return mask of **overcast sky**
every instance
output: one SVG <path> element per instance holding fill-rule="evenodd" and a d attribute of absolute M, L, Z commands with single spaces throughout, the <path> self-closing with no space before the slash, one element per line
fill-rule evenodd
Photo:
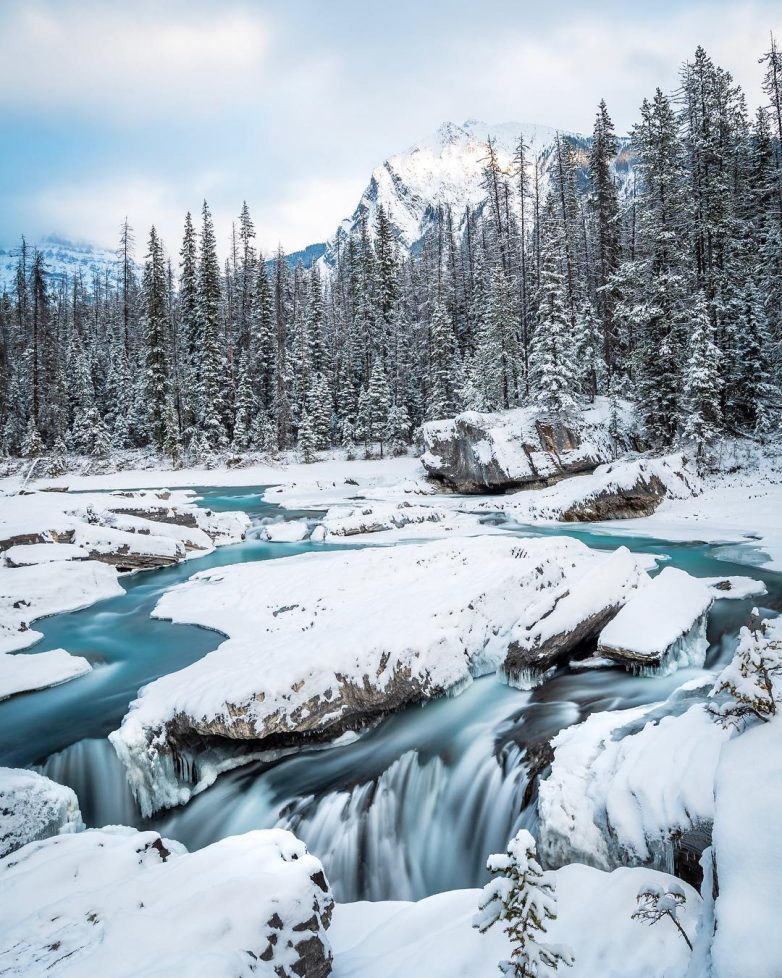
<path fill-rule="evenodd" d="M 767 45 L 769 29 L 782 30 L 780 0 L 686 2 L 527 0 L 220 0 L 148 2 L 137 0 L 0 0 L 0 245 L 12 245 L 22 232 L 33 239 L 51 232 L 112 247 L 126 213 L 141 240 L 154 221 L 173 252 L 178 250 L 184 212 L 208 198 L 224 243 L 243 199 L 248 200 L 264 250 L 281 243 L 290 251 L 326 238 L 354 207 L 374 165 L 449 120 L 524 121 L 589 132 L 597 102 L 604 96 L 620 133 L 630 128 L 643 97 L 676 86 L 678 65 L 701 43 L 744 86 L 753 109 L 761 98 L 759 56 Z"/>

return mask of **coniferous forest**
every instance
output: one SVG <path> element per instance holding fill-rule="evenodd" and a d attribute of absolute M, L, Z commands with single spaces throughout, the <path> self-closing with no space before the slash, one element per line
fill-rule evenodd
<path fill-rule="evenodd" d="M 676 92 L 657 91 L 644 101 L 629 138 L 617 138 L 606 102 L 599 103 L 591 141 L 559 136 L 552 148 L 536 156 L 520 139 L 513 167 L 501 167 L 490 140 L 485 151 L 485 206 L 462 215 L 439 209 L 422 246 L 408 254 L 383 208 L 353 236 L 338 236 L 326 262 L 292 267 L 283 252 L 260 254 L 250 211 L 242 205 L 224 263 L 208 203 L 184 216 L 182 242 L 163 242 L 157 232 L 121 227 L 116 271 L 85 276 L 51 277 L 40 254 L 21 241 L 15 283 L 0 296 L 0 449 L 9 456 L 49 456 L 53 467 L 70 451 L 105 458 L 115 449 L 149 447 L 176 460 L 207 459 L 214 453 L 298 449 L 306 460 L 329 446 L 344 446 L 350 453 L 403 453 L 421 423 L 467 409 L 484 411 L 533 404 L 550 414 L 566 414 L 599 394 L 634 401 L 652 448 L 691 441 L 703 455 L 722 433 L 762 437 L 777 425 L 782 364 L 782 55 L 773 40 L 763 56 L 765 104 L 752 110 L 735 80 L 700 47 L 682 67 Z M 628 163 L 630 178 L 620 185 L 614 164 L 619 155 Z"/>

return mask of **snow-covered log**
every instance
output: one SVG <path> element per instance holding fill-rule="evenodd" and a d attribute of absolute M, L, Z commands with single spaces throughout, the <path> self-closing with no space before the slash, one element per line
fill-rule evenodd
<path fill-rule="evenodd" d="M 677 568 L 667 567 L 644 588 L 639 590 L 600 634 L 596 654 L 614 659 L 633 671 L 642 672 L 646 670 L 671 672 L 684 665 L 702 666 L 708 645 L 706 634 L 707 616 L 713 602 L 712 592 L 707 584 Z"/>
<path fill-rule="evenodd" d="M 30 843 L 56 835 L 81 831 L 83 825 L 76 795 L 70 788 L 60 785 L 41 775 L 28 770 L 0 767 L 0 858 Z"/>
<path fill-rule="evenodd" d="M 325 978 L 330 974 L 332 957 L 326 933 L 334 905 L 321 864 L 292 834 L 280 830 L 256 831 L 223 840 L 192 854 L 156 833 L 117 827 L 52 838 L 31 844 L 0 861 L 3 937 L 0 947 L 0 973 L 80 978 L 89 975 L 104 978 L 170 978 L 176 974 L 190 978 L 251 978 L 254 974 L 282 978 Z"/>

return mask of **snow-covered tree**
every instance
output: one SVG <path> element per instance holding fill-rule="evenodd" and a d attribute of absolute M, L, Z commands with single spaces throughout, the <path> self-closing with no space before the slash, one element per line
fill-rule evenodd
<path fill-rule="evenodd" d="M 386 426 L 385 439 L 389 444 L 391 455 L 398 456 L 406 453 L 410 437 L 410 421 L 407 409 L 404 405 L 393 404 L 389 412 Z"/>
<path fill-rule="evenodd" d="M 44 447 L 38 427 L 33 417 L 31 417 L 28 423 L 24 438 L 21 445 L 21 453 L 24 457 L 33 458 L 39 458 L 44 452 Z"/>
<path fill-rule="evenodd" d="M 649 882 L 640 889 L 637 895 L 638 906 L 635 912 L 631 915 L 632 919 L 646 922 L 651 926 L 666 918 L 670 918 L 691 951 L 692 944 L 678 917 L 679 912 L 686 904 L 686 894 L 683 887 L 678 882 L 674 881 L 666 888 L 655 882 Z"/>
<path fill-rule="evenodd" d="M 720 674 L 711 692 L 710 712 L 713 718 L 724 726 L 742 727 L 747 721 L 753 719 L 767 721 L 777 714 L 782 703 L 782 639 L 773 637 L 769 621 L 760 619 L 758 609 L 753 609 L 749 625 L 741 629 L 737 651 L 729 664 Z"/>
<path fill-rule="evenodd" d="M 499 962 L 500 971 L 508 978 L 547 978 L 556 974 L 560 965 L 573 966 L 573 956 L 568 948 L 540 940 L 547 932 L 548 924 L 557 918 L 557 905 L 553 877 L 543 872 L 536 858 L 535 838 L 523 828 L 508 844 L 507 853 L 490 856 L 486 867 L 495 876 L 483 889 L 478 911 L 472 924 L 483 933 L 496 924 L 501 924 L 512 946 L 511 960 Z"/>
<path fill-rule="evenodd" d="M 302 458 L 305 463 L 310 463 L 315 461 L 317 457 L 317 437 L 312 425 L 309 415 L 306 411 L 302 414 L 298 435 L 298 448 Z"/>
<path fill-rule="evenodd" d="M 682 429 L 684 439 L 695 443 L 697 459 L 702 462 L 710 445 L 714 442 L 721 428 L 720 381 L 720 353 L 713 339 L 713 329 L 705 299 L 702 294 L 696 301 L 691 338 L 689 343 L 690 353 L 684 377 L 684 395 L 683 400 L 685 412 Z"/>

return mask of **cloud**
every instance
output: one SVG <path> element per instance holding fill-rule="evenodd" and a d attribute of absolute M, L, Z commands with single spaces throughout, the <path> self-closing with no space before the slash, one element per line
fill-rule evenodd
<path fill-rule="evenodd" d="M 54 112 L 68 107 L 79 112 L 96 112 L 116 121 L 124 116 L 161 116 L 184 110 L 201 115 L 214 113 L 251 98 L 263 79 L 270 32 L 256 12 L 241 7 L 138 3 L 131 7 L 105 3 L 33 0 L 23 3 L 9 2 L 0 13 L 0 104 L 17 110 L 32 107 Z"/>

